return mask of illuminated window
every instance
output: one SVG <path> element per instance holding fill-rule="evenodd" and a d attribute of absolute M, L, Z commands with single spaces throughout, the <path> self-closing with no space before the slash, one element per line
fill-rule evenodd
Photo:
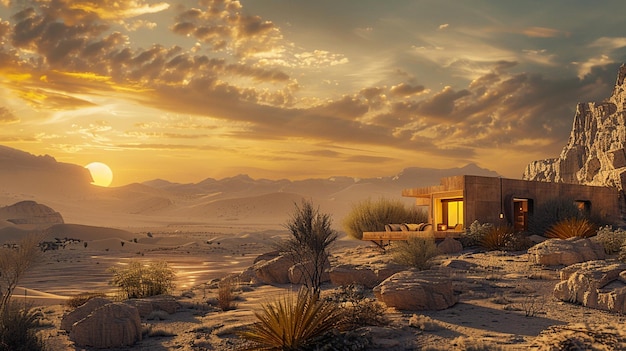
<path fill-rule="evenodd" d="M 575 205 L 581 213 L 587 215 L 590 213 L 591 209 L 591 201 L 577 200 L 573 202 Z"/>
<path fill-rule="evenodd" d="M 450 228 L 454 228 L 458 224 L 462 224 L 464 215 L 463 199 L 441 199 L 442 207 L 442 218 L 443 224 Z"/>

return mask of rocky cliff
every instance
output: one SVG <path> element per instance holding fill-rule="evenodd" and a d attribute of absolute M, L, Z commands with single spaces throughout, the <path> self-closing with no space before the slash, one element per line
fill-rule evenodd
<path fill-rule="evenodd" d="M 542 181 L 570 183 L 592 185 L 615 186 L 621 190 L 626 190 L 626 124 L 625 120 L 626 110 L 626 65 L 623 64 L 619 69 L 616 83 L 611 96 L 603 102 L 578 103 L 572 129 L 568 143 L 562 151 L 559 157 L 531 162 L 526 168 L 522 179 Z"/>

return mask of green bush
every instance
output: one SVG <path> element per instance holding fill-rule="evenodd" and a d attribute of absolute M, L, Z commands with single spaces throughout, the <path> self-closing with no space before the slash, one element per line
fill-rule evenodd
<path fill-rule="evenodd" d="M 574 237 L 578 237 L 587 238 L 595 235 L 597 231 L 597 227 L 587 219 L 572 217 L 560 221 L 551 226 L 546 232 L 546 236 L 550 238 L 555 238 L 566 239 Z"/>
<path fill-rule="evenodd" d="M 45 346 L 41 339 L 37 336 L 35 328 L 39 326 L 39 320 L 42 315 L 38 310 L 28 309 L 13 302 L 8 304 L 0 315 L 0 351 L 34 351 L 45 350 Z"/>
<path fill-rule="evenodd" d="M 594 240 L 602 244 L 606 253 L 609 254 L 614 254 L 619 252 L 626 241 L 626 232 L 624 229 L 618 228 L 614 230 L 612 227 L 607 225 L 600 228 L 598 230 Z"/>
<path fill-rule="evenodd" d="M 131 260 L 126 267 L 113 267 L 109 269 L 113 277 L 109 284 L 119 287 L 122 298 L 143 298 L 157 295 L 170 293 L 174 288 L 175 271 L 164 261 L 160 261 L 150 262 L 147 266 L 138 261 Z"/>
<path fill-rule="evenodd" d="M 487 223 L 481 224 L 478 220 L 474 220 L 464 234 L 459 239 L 465 248 L 466 247 L 479 246 L 483 238 L 487 233 L 489 231 L 493 229 L 493 223 Z"/>
<path fill-rule="evenodd" d="M 318 295 L 303 287 L 296 297 L 292 294 L 279 299 L 274 302 L 263 305 L 261 313 L 256 311 L 255 315 L 258 321 L 239 335 L 254 344 L 249 350 L 301 350 L 312 349 L 326 338 L 332 331 L 341 329 L 344 319 L 343 311 L 333 303 L 319 299 Z"/>
<path fill-rule="evenodd" d="M 382 198 L 376 201 L 370 199 L 362 201 L 353 206 L 350 212 L 345 218 L 343 222 L 344 229 L 348 235 L 356 239 L 362 239 L 363 231 L 385 231 L 385 224 L 418 223 L 424 223 L 428 221 L 428 214 L 420 208 L 414 207 L 407 208 L 404 203 L 398 200 L 391 200 Z"/>
<path fill-rule="evenodd" d="M 407 241 L 400 241 L 394 242 L 394 246 L 391 250 L 393 261 L 399 264 L 408 266 L 423 270 L 430 268 L 432 258 L 438 255 L 438 250 L 433 236 L 427 237 L 410 236 Z"/>

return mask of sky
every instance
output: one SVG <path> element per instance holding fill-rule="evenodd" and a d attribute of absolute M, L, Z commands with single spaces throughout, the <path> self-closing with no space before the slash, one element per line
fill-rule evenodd
<path fill-rule="evenodd" d="M 473 163 L 512 178 L 520 178 L 526 165 L 533 160 L 556 157 L 567 142 L 577 102 L 600 101 L 610 96 L 620 64 L 626 61 L 626 34 L 621 13 L 626 13 L 625 1 L 396 0 L 392 1 L 206 0 L 0 0 L 0 144 L 39 155 L 48 154 L 60 161 L 82 165 L 100 161 L 112 167 L 114 186 L 160 178 L 182 183 L 247 174 L 254 178 L 283 179 L 325 178 L 332 176 L 372 177 L 392 175 L 407 167 L 453 168 Z"/>

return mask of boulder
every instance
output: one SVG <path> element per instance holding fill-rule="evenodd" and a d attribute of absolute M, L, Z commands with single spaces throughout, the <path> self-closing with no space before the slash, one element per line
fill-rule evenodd
<path fill-rule="evenodd" d="M 400 272 L 393 275 L 374 288 L 374 293 L 377 299 L 382 302 L 387 306 L 402 310 L 409 310 L 413 311 L 424 310 L 441 310 L 446 309 L 454 305 L 459 300 L 454 294 L 452 282 L 449 278 L 443 277 L 435 272 L 425 271 L 410 270 Z"/>
<path fill-rule="evenodd" d="M 107 348 L 126 347 L 134 344 L 142 339 L 142 330 L 140 317 L 137 308 L 123 303 L 110 303 L 96 309 L 87 316 L 74 324 L 69 334 L 70 340 L 74 342 L 77 346 L 84 347 Z"/>
<path fill-rule="evenodd" d="M 286 256 L 278 256 L 268 261 L 262 260 L 254 265 L 254 271 L 257 278 L 262 282 L 266 284 L 290 284 L 289 269 L 294 265 L 293 260 Z"/>
<path fill-rule="evenodd" d="M 83 319 L 93 312 L 96 309 L 112 302 L 112 301 L 104 298 L 98 297 L 90 299 L 82 305 L 78 307 L 64 316 L 61 321 L 61 329 L 70 332 L 74 323 L 75 323 Z"/>
<path fill-rule="evenodd" d="M 305 272 L 314 272 L 315 268 L 311 262 L 305 263 L 298 263 L 294 265 L 289 268 L 289 279 L 292 284 L 304 284 L 305 278 Z M 324 269 L 322 273 L 322 282 L 326 282 L 330 281 L 329 268 L 330 270 L 330 263 L 327 259 Z"/>
<path fill-rule="evenodd" d="M 621 262 L 600 260 L 581 263 L 569 266 L 563 269 L 560 273 L 560 282 L 556 284 L 553 294 L 558 299 L 565 301 L 582 304 L 584 306 L 619 313 L 626 313 L 626 285 L 625 281 L 626 275 L 626 264 Z"/>
<path fill-rule="evenodd" d="M 570 265 L 582 262 L 596 260 L 606 259 L 606 255 L 603 246 L 599 243 L 586 238 L 573 237 L 568 239 L 550 239 L 540 243 L 528 249 L 529 259 L 533 263 L 550 266 L 557 265 Z"/>
<path fill-rule="evenodd" d="M 174 297 L 169 295 L 159 295 L 146 298 L 138 299 L 130 299 L 124 302 L 125 303 L 130 305 L 136 307 L 139 313 L 140 317 L 144 318 L 154 311 L 157 310 L 161 310 L 166 312 L 169 314 L 173 314 L 177 312 L 181 305 L 176 301 Z"/>
<path fill-rule="evenodd" d="M 392 275 L 405 269 L 405 267 L 403 266 L 392 264 L 366 264 L 362 265 L 344 264 L 340 264 L 330 269 L 329 276 L 331 283 L 338 286 L 346 286 L 352 284 L 360 285 L 369 288 L 373 288 Z"/>
<path fill-rule="evenodd" d="M 460 241 L 457 240 L 451 237 L 446 237 L 444 240 L 437 245 L 438 251 L 442 254 L 454 254 L 459 253 L 463 251 L 463 246 Z"/>

